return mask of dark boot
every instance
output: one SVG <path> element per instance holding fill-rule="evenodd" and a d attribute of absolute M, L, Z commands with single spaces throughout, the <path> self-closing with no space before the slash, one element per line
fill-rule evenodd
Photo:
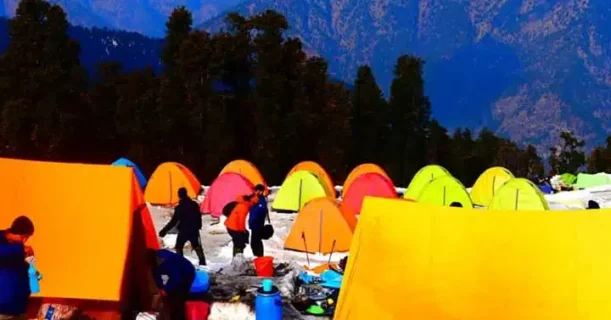
<path fill-rule="evenodd" d="M 199 265 L 204 266 L 206 265 L 206 261 L 204 253 L 202 247 L 198 247 L 194 249 L 199 259 Z"/>

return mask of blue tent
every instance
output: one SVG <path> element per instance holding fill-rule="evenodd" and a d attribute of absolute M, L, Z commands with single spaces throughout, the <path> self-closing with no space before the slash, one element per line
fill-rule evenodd
<path fill-rule="evenodd" d="M 141 171 L 138 166 L 129 160 L 125 158 L 121 158 L 110 164 L 113 166 L 121 166 L 132 167 L 136 175 L 138 181 L 142 189 L 143 190 L 144 190 L 147 183 L 147 179 L 146 178 Z"/>

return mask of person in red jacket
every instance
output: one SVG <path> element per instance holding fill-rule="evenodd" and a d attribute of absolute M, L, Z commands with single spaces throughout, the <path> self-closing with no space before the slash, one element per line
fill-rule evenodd
<path fill-rule="evenodd" d="M 225 221 L 225 225 L 233 243 L 233 255 L 234 257 L 239 253 L 243 253 L 245 247 L 248 242 L 249 235 L 246 228 L 246 219 L 251 207 L 259 201 L 256 195 L 252 194 L 252 195 L 238 197 L 237 202 L 235 206 Z"/>

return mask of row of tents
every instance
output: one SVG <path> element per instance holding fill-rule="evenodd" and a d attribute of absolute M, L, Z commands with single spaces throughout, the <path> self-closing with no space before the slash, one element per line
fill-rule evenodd
<path fill-rule="evenodd" d="M 576 175 L 569 173 L 565 173 L 563 174 L 552 178 L 551 182 L 554 189 L 570 189 L 577 190 L 582 189 L 599 187 L 611 185 L 611 175 L 604 173 L 591 174 L 583 173 L 579 173 Z"/>
<path fill-rule="evenodd" d="M 417 172 L 402 197 L 409 200 L 447 206 L 454 202 L 460 203 L 462 207 L 487 207 L 492 209 L 513 210 L 525 210 L 529 209 L 548 210 L 549 206 L 538 186 L 525 179 L 517 178 L 507 169 L 500 167 L 494 167 L 487 170 L 477 179 L 470 192 L 443 167 L 436 165 L 428 165 Z M 337 198 L 338 194 L 329 173 L 315 161 L 303 161 L 290 170 L 275 197 L 272 209 L 281 212 L 299 212 L 310 200 L 318 198 Z M 176 190 L 181 187 L 186 188 L 190 196 L 196 198 L 202 190 L 202 185 L 189 169 L 177 162 L 167 162 L 159 165 L 148 181 L 135 164 L 126 159 L 120 159 L 112 165 L 132 167 L 140 185 L 144 190 L 145 200 L 152 204 L 165 205 L 174 205 L 177 201 Z M 250 193 L 256 184 L 267 185 L 262 175 L 255 165 L 245 160 L 235 160 L 225 166 L 211 185 L 201 206 L 202 212 L 218 216 L 222 215 L 222 208 L 239 195 Z M 388 198 L 400 198 L 391 179 L 382 168 L 374 164 L 368 163 L 357 167 L 349 174 L 342 187 L 341 198 L 356 214 L 360 214 L 363 199 L 366 195 Z M 595 182 L 599 184 L 609 180 L 608 175 L 590 175 L 580 174 L 575 181 L 591 186 Z"/>

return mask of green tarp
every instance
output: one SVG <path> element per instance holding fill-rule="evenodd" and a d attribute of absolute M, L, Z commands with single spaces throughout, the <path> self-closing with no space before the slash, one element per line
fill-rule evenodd
<path fill-rule="evenodd" d="M 576 182 L 577 178 L 576 176 L 570 173 L 565 173 L 560 176 L 561 181 L 565 184 L 571 186 L 569 185 L 573 185 Z"/>
<path fill-rule="evenodd" d="M 603 173 L 599 174 L 589 174 L 579 173 L 577 177 L 577 182 L 573 185 L 574 189 L 580 189 L 596 187 L 607 185 L 611 185 L 611 180 L 608 175 Z"/>

